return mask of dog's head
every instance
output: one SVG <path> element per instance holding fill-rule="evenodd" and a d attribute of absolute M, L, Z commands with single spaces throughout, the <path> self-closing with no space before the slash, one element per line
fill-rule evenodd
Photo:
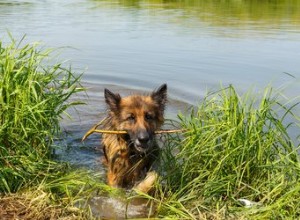
<path fill-rule="evenodd" d="M 155 142 L 154 135 L 156 130 L 160 128 L 164 121 L 164 111 L 167 100 L 167 86 L 165 83 L 149 95 L 133 95 L 122 98 L 119 94 L 115 94 L 105 88 L 105 100 L 108 106 L 111 119 L 112 127 L 114 129 L 127 131 L 127 134 L 123 136 L 123 137 L 136 152 L 141 154 L 149 152 L 153 146 Z"/>

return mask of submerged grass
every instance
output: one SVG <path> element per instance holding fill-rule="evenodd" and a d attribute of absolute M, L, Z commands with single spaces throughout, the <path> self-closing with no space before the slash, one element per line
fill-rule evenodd
<path fill-rule="evenodd" d="M 280 102 L 280 93 L 273 92 L 272 88 L 267 88 L 264 94 L 259 98 L 255 98 L 248 93 L 241 97 L 237 93 L 234 88 L 231 86 L 216 93 L 208 95 L 198 107 L 194 109 L 189 116 L 179 116 L 182 128 L 189 130 L 181 137 L 170 137 L 169 142 L 163 153 L 163 159 L 164 187 L 160 189 L 155 197 L 159 204 L 159 212 L 161 216 L 168 216 L 176 218 L 208 219 L 226 219 L 230 218 L 251 219 L 263 218 L 270 219 L 277 218 L 281 219 L 286 218 L 296 219 L 300 217 L 300 208 L 298 200 L 300 193 L 300 160 L 298 152 L 299 148 L 292 140 L 287 130 L 291 124 L 286 125 L 286 117 L 294 116 L 293 111 L 294 106 L 288 107 Z M 238 199 L 246 199 L 252 202 L 253 207 L 243 207 Z"/>

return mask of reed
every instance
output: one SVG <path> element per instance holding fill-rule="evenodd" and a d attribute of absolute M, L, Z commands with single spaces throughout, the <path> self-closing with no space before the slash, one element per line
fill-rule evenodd
<path fill-rule="evenodd" d="M 154 200 L 159 204 L 159 212 L 161 216 L 175 218 L 204 219 L 208 218 L 217 219 L 272 219 L 277 218 L 284 219 L 288 218 L 293 219 L 300 218 L 300 208 L 298 200 L 300 194 L 300 168 L 299 147 L 289 135 L 288 128 L 292 125 L 286 123 L 288 117 L 297 122 L 297 116 L 294 112 L 295 105 L 283 104 L 279 93 L 268 87 L 262 96 L 255 96 L 248 93 L 242 96 L 238 95 L 234 88 L 231 86 L 220 91 L 206 96 L 197 108 L 193 109 L 190 115 L 186 116 L 180 115 L 179 119 L 183 129 L 187 130 L 182 137 L 173 135 L 169 137 L 167 144 L 163 150 L 162 175 L 163 187 L 160 183 Z M 251 201 L 253 206 L 245 207 L 241 204 L 240 199 Z M 294 127 L 299 133 L 299 126 Z"/>
<path fill-rule="evenodd" d="M 23 39 L 18 43 L 11 37 L 11 43 L 6 46 L 0 41 L 0 151 L 0 192 L 15 192 L 23 186 L 33 185 L 43 178 L 50 172 L 55 172 L 58 168 L 55 163 L 51 161 L 53 139 L 59 134 L 60 129 L 59 120 L 66 109 L 79 103 L 69 101 L 70 96 L 83 90 L 79 83 L 80 76 L 74 74 L 70 68 L 65 68 L 62 63 L 57 63 L 53 64 L 50 56 L 53 50 L 42 49 L 36 44 L 25 44 Z"/>

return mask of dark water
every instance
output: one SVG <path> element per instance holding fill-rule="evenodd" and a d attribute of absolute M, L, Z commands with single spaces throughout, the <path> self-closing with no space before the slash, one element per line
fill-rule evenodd
<path fill-rule="evenodd" d="M 76 72 L 84 72 L 83 80 L 88 89 L 88 97 L 82 94 L 79 98 L 84 100 L 88 104 L 70 112 L 74 120 L 64 120 L 62 126 L 68 134 L 65 143 L 68 150 L 57 150 L 62 160 L 67 160 L 77 166 L 84 166 L 99 172 L 103 172 L 99 158 L 102 154 L 98 149 L 100 136 L 91 135 L 84 144 L 79 140 L 89 128 L 100 120 L 105 109 L 102 90 L 106 87 L 123 94 L 129 94 L 133 91 L 148 92 L 164 83 L 168 83 L 170 100 L 166 114 L 167 118 L 174 118 L 179 110 L 183 111 L 190 105 L 195 105 L 209 91 L 217 90 L 222 85 L 232 84 L 242 93 L 252 87 L 257 92 L 269 84 L 284 88 L 288 100 L 300 95 L 300 0 L 282 0 L 268 1 L 244 0 L 238 1 L 172 0 L 22 0 L 0 0 L 0 39 L 9 43 L 8 30 L 18 40 L 26 33 L 26 42 L 40 41 L 47 47 L 63 47 L 60 59 L 69 59 Z"/>

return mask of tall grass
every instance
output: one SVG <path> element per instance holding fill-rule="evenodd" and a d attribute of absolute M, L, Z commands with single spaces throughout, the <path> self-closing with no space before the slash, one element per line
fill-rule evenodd
<path fill-rule="evenodd" d="M 58 165 L 50 161 L 53 141 L 60 131 L 59 120 L 61 116 L 67 108 L 78 103 L 68 101 L 70 96 L 82 90 L 79 84 L 80 76 L 74 74 L 70 68 L 63 67 L 62 63 L 49 64 L 51 50 L 40 49 L 37 44 L 23 44 L 23 41 L 17 42 L 12 39 L 10 44 L 6 46 L 0 41 L 0 192 L 14 192 L 26 185 L 33 185 L 39 180 L 45 177 L 50 171 L 57 172 L 61 172 L 63 165 Z"/>
<path fill-rule="evenodd" d="M 218 92 L 209 95 L 187 116 L 179 115 L 181 127 L 187 131 L 181 136 L 170 136 L 163 149 L 161 170 L 162 184 L 158 185 L 155 197 L 145 196 L 154 200 L 160 217 L 183 219 L 287 219 L 296 219 L 300 217 L 300 208 L 298 200 L 300 196 L 300 168 L 299 147 L 289 135 L 288 119 L 298 120 L 293 105 L 282 103 L 279 93 L 268 87 L 262 96 L 256 98 L 249 93 L 241 96 L 231 86 Z M 62 63 L 47 65 L 52 50 L 42 50 L 36 45 L 18 43 L 13 40 L 10 45 L 4 46 L 0 40 L 0 197 L 0 207 L 5 207 L 4 218 L 41 219 L 55 219 L 59 218 L 78 219 L 92 219 L 91 213 L 81 211 L 73 206 L 77 203 L 87 207 L 82 200 L 99 190 L 110 192 L 110 188 L 97 180 L 101 177 L 95 177 L 85 171 L 70 171 L 68 165 L 51 161 L 53 140 L 60 132 L 59 119 L 66 109 L 79 103 L 69 101 L 69 97 L 82 90 L 79 83 L 80 77 L 74 74 L 70 68 L 64 68 Z M 238 199 L 246 199 L 253 202 L 253 206 L 245 208 Z M 299 133 L 299 126 L 294 127 Z"/>
<path fill-rule="evenodd" d="M 274 219 L 289 218 L 294 219 L 300 217 L 300 208 L 298 199 L 300 195 L 300 167 L 298 151 L 300 147 L 294 143 L 288 132 L 289 125 L 285 121 L 288 115 L 293 116 L 293 106 L 289 107 L 281 102 L 279 94 L 268 88 L 262 96 L 256 98 L 249 93 L 240 97 L 232 86 L 217 93 L 208 95 L 198 107 L 194 109 L 189 116 L 180 116 L 181 126 L 188 131 L 181 137 L 173 137 L 169 139 L 168 147 L 164 148 L 164 164 L 163 168 L 165 185 L 156 196 L 156 200 L 160 202 L 159 213 L 163 216 L 198 219 L 204 218 L 223 219 L 233 218 Z M 244 208 L 237 199 L 246 199 L 253 202 L 254 206 L 250 208 Z"/>

